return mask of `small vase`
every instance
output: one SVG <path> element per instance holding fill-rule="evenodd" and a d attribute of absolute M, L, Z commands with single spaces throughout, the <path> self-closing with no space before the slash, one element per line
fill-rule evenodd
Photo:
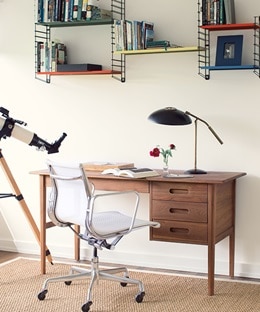
<path fill-rule="evenodd" d="M 169 169 L 168 165 L 164 165 L 163 168 L 163 175 L 162 173 L 163 177 L 167 177 L 169 174 Z"/>

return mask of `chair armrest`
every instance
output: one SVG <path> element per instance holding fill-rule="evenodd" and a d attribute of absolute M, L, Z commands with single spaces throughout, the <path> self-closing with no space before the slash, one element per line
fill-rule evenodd
<path fill-rule="evenodd" d="M 132 231 L 135 221 L 139 204 L 140 200 L 140 196 L 138 192 L 129 190 L 131 191 L 120 191 L 107 193 L 97 194 L 93 195 L 90 200 L 91 220 L 92 223 L 92 216 L 94 211 L 95 201 L 100 198 L 103 197 L 121 196 L 123 195 L 134 194 L 135 196 L 135 201 L 133 206 L 132 219 L 130 224 L 129 229 L 126 234 Z"/>

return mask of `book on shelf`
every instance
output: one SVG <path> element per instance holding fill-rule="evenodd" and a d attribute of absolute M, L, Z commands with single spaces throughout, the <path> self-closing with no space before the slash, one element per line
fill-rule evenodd
<path fill-rule="evenodd" d="M 219 24 L 225 24 L 226 22 L 226 17 L 224 5 L 224 0 L 219 0 Z"/>
<path fill-rule="evenodd" d="M 41 42 L 39 45 L 40 49 L 39 48 L 40 56 L 40 71 L 42 72 L 46 71 L 46 51 L 45 44 L 46 46 L 45 42 Z"/>
<path fill-rule="evenodd" d="M 154 23 L 150 22 L 143 21 L 142 24 L 142 48 L 146 49 L 147 48 L 147 44 L 148 42 L 152 42 L 154 39 Z"/>
<path fill-rule="evenodd" d="M 37 72 L 41 72 L 42 60 L 41 52 L 42 46 L 43 45 L 45 44 L 41 41 L 38 41 L 36 44 L 36 52 L 37 50 L 36 54 L 37 52 L 36 59 L 36 70 Z"/>
<path fill-rule="evenodd" d="M 78 14 L 78 10 L 79 0 L 74 0 L 73 8 L 72 19 L 73 20 L 77 20 Z"/>
<path fill-rule="evenodd" d="M 169 40 L 159 40 L 155 41 L 148 41 L 147 44 L 147 48 L 165 47 L 170 47 L 171 45 Z"/>
<path fill-rule="evenodd" d="M 83 0 L 82 7 L 81 19 L 84 20 L 88 19 L 87 18 L 87 14 L 88 0 Z"/>
<path fill-rule="evenodd" d="M 236 23 L 235 14 L 235 7 L 234 0 L 224 0 L 225 15 L 226 19 L 226 24 L 234 24 Z"/>
<path fill-rule="evenodd" d="M 134 168 L 124 169 L 116 168 L 113 168 L 109 169 L 104 169 L 106 170 L 102 171 L 102 174 L 106 175 L 107 174 L 111 174 L 115 176 L 123 177 L 138 178 L 142 178 L 158 176 L 160 175 L 158 172 L 152 169 L 148 168 Z"/>
<path fill-rule="evenodd" d="M 125 27 L 126 25 L 124 20 L 114 20 L 114 30 L 115 44 L 115 48 L 117 51 L 121 51 L 126 50 L 126 41 L 127 43 L 126 37 L 126 33 L 125 35 L 126 30 Z"/>
<path fill-rule="evenodd" d="M 73 12 L 74 4 L 74 0 L 69 0 L 68 11 L 68 21 L 72 21 L 73 19 Z"/>
<path fill-rule="evenodd" d="M 125 21 L 126 25 L 126 46 L 127 50 L 132 50 L 133 48 L 133 41 L 132 26 L 132 22 L 128 20 Z"/>
<path fill-rule="evenodd" d="M 136 20 L 132 21 L 132 26 L 133 46 L 133 50 L 136 50 L 141 49 L 141 40 L 142 32 L 141 34 L 142 29 L 141 26 L 141 22 Z"/>
<path fill-rule="evenodd" d="M 113 169 L 117 168 L 119 169 L 134 168 L 134 163 L 116 162 L 87 162 L 82 164 L 85 170 L 94 171 L 102 171 L 106 169 Z"/>
<path fill-rule="evenodd" d="M 69 0 L 65 0 L 64 13 L 64 22 L 68 22 L 69 20 Z"/>
<path fill-rule="evenodd" d="M 76 19 L 79 20 L 81 20 L 82 16 L 82 12 L 83 0 L 78 0 L 78 4 L 77 17 Z"/>

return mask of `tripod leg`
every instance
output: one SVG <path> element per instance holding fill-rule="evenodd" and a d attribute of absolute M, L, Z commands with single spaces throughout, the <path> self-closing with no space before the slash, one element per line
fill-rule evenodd
<path fill-rule="evenodd" d="M 1 149 L 0 150 L 0 162 L 10 184 L 16 196 L 16 198 L 19 202 L 31 227 L 36 238 L 39 244 L 40 244 L 40 233 L 38 228 L 25 201 L 12 174 L 3 156 Z M 50 252 L 46 245 L 46 256 L 49 262 L 52 264 L 52 258 Z"/>

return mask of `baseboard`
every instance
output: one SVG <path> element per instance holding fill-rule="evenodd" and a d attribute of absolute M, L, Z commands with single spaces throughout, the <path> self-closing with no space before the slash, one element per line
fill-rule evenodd
<path fill-rule="evenodd" d="M 108 263 L 121 263 L 121 264 L 141 267 L 165 269 L 182 271 L 186 272 L 207 273 L 207 259 L 201 258 L 180 257 L 173 253 L 167 255 L 157 254 L 134 253 L 132 250 L 130 254 L 125 252 L 103 250 L 100 253 L 100 261 Z M 39 245 L 32 243 L 18 241 L 0 240 L 0 250 L 3 250 L 13 252 L 18 252 L 27 254 L 40 255 Z M 253 278 L 260 278 L 260 265 L 235 262 L 235 276 Z M 74 247 L 62 246 L 48 245 L 53 258 L 60 258 L 73 259 L 74 255 Z M 222 261 L 216 260 L 216 274 L 228 275 L 228 270 L 229 266 L 228 261 Z M 91 258 L 91 249 L 87 247 L 81 247 L 81 260 L 87 260 Z"/>

